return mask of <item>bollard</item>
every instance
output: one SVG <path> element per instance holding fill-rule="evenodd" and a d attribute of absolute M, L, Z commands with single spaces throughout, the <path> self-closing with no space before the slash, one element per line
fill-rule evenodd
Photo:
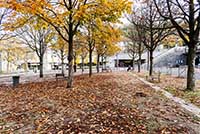
<path fill-rule="evenodd" d="M 13 79 L 13 87 L 17 86 L 19 84 L 19 80 L 20 76 L 14 76 L 12 77 Z"/>

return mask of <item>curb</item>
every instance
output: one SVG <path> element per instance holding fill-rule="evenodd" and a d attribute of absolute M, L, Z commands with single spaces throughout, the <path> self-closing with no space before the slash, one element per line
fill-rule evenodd
<path fill-rule="evenodd" d="M 148 85 L 152 88 L 156 90 L 157 91 L 161 91 L 165 97 L 166 97 L 180 105 L 181 107 L 192 113 L 196 116 L 200 118 L 200 108 L 199 108 L 196 106 L 190 103 L 185 101 L 182 99 L 178 97 L 173 96 L 172 94 L 157 86 L 152 83 L 149 82 L 138 76 L 134 74 L 133 74 L 135 77 L 144 83 Z"/>

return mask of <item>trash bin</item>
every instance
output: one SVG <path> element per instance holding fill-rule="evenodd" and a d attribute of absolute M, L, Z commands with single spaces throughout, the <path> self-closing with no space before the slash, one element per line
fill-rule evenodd
<path fill-rule="evenodd" d="M 20 76 L 15 76 L 11 77 L 13 78 L 13 85 L 14 87 L 18 85 L 19 84 L 19 80 Z"/>

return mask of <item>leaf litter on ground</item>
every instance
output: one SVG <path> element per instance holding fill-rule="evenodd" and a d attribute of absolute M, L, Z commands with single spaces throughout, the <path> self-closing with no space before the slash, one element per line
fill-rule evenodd
<path fill-rule="evenodd" d="M 144 133 L 142 134 L 150 133 L 155 134 L 160 133 L 165 134 L 172 133 L 192 133 L 197 134 L 200 132 L 199 125 L 199 119 L 186 111 L 173 102 L 169 100 L 146 85 L 142 83 L 127 72 L 117 72 L 113 73 L 94 74 L 90 79 L 87 75 L 76 76 L 74 80 L 74 86 L 70 89 L 66 89 L 66 81 L 60 79 L 58 83 L 52 80 L 43 82 L 23 84 L 14 89 L 8 86 L 6 87 L 0 87 L 0 133 L 19 133 L 23 134 L 38 133 L 43 134 L 50 133 L 48 134 L 89 133 L 93 134 L 96 133 L 107 133 L 114 134 L 125 133 L 130 134 Z"/>

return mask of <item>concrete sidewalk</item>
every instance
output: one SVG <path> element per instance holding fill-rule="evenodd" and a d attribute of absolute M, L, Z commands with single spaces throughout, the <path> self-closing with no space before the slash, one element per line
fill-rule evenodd
<path fill-rule="evenodd" d="M 187 76 L 187 67 L 177 68 L 162 67 L 155 67 L 154 66 L 153 71 L 158 72 L 160 72 L 164 74 L 168 74 L 173 76 L 182 77 L 186 78 Z M 200 80 L 200 68 L 195 68 L 195 78 L 196 80 Z M 147 71 L 146 69 L 142 68 L 142 70 Z"/>
<path fill-rule="evenodd" d="M 200 118 L 200 108 L 189 102 L 187 102 L 184 100 L 178 97 L 176 97 L 170 93 L 158 86 L 157 86 L 154 84 L 145 80 L 146 79 L 142 78 L 135 74 L 132 74 L 132 75 L 145 84 L 149 86 L 153 89 L 158 92 L 162 92 L 163 95 L 169 99 L 175 102 L 181 106 L 183 108 L 192 113 L 196 116 Z"/>
<path fill-rule="evenodd" d="M 20 83 L 36 82 L 38 82 L 50 80 L 53 79 L 51 80 L 55 80 L 55 74 L 57 73 L 61 73 L 61 70 L 58 70 L 54 71 L 44 72 L 44 77 L 42 78 L 39 77 L 39 73 L 28 72 L 26 73 L 16 73 L 10 74 L 0 75 L 0 85 L 12 85 L 12 76 L 20 76 Z M 82 74 L 81 70 L 79 68 L 75 74 L 74 72 L 74 75 L 78 75 Z M 88 74 L 89 70 L 87 69 L 85 69 L 83 73 L 84 74 Z M 67 76 L 68 75 L 67 71 L 65 71 L 65 75 Z M 93 70 L 94 73 L 96 73 L 96 70 Z"/>

